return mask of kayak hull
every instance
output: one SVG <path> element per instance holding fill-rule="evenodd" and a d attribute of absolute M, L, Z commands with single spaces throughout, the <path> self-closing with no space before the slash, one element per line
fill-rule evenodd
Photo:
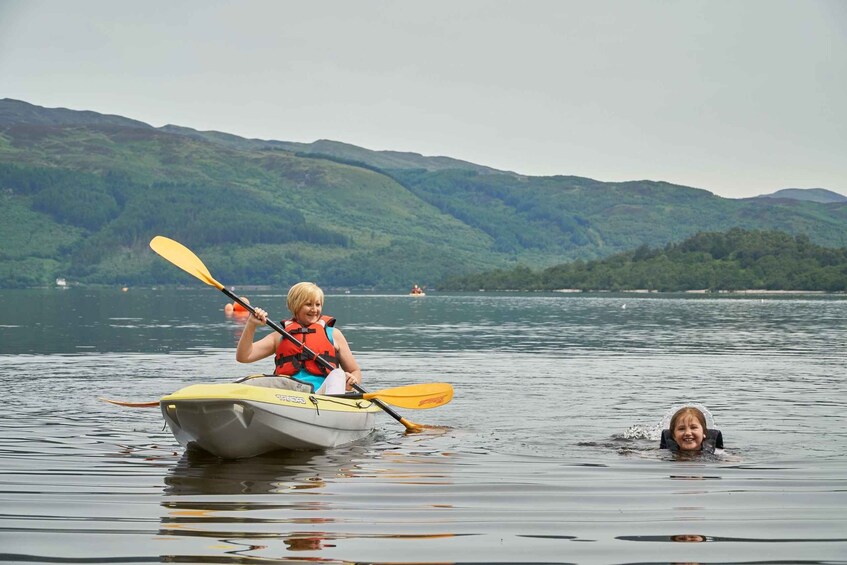
<path fill-rule="evenodd" d="M 186 448 L 199 448 L 224 459 L 241 459 L 281 450 L 311 450 L 331 448 L 351 443 L 366 437 L 374 431 L 376 413 L 381 410 L 368 400 L 331 397 L 280 389 L 239 384 L 199 384 L 186 387 L 162 398 L 159 403 L 164 418 L 178 442 Z"/>

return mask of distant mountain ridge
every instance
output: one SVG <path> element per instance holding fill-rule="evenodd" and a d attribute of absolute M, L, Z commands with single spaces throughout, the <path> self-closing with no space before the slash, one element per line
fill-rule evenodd
<path fill-rule="evenodd" d="M 143 128 L 190 137 L 237 149 L 252 150 L 277 149 L 307 155 L 330 157 L 351 162 L 357 162 L 382 169 L 422 169 L 430 171 L 457 169 L 471 170 L 484 173 L 501 173 L 521 177 L 519 174 L 444 156 L 424 156 L 418 153 L 383 150 L 371 150 L 342 142 L 322 139 L 311 143 L 292 142 L 275 140 L 249 139 L 233 134 L 215 131 L 200 131 L 189 127 L 170 124 L 157 128 L 147 123 L 115 115 L 102 114 L 95 111 L 40 107 L 23 101 L 6 98 L 0 101 L 0 126 L 21 123 L 33 125 L 111 125 Z M 822 188 L 785 188 L 772 193 L 760 195 L 754 198 L 782 198 L 823 203 L 847 201 L 847 196 Z"/>
<path fill-rule="evenodd" d="M 91 111 L 80 111 L 63 108 L 49 109 L 18 100 L 7 98 L 0 100 L 0 125 L 24 124 L 49 126 L 64 125 L 107 125 L 155 130 L 203 140 L 235 149 L 254 150 L 277 149 L 305 154 L 323 155 L 353 161 L 357 161 L 381 168 L 421 168 L 426 170 L 465 169 L 483 172 L 507 172 L 447 157 L 427 157 L 413 152 L 374 151 L 331 140 L 319 140 L 312 143 L 303 143 L 245 138 L 232 134 L 214 131 L 199 131 L 192 128 L 170 124 L 157 128 L 144 122 L 114 115 L 109 115 Z"/>
<path fill-rule="evenodd" d="M 761 195 L 756 198 L 780 198 L 816 202 L 820 203 L 847 202 L 847 196 L 822 188 L 811 188 L 807 189 L 793 188 L 786 188 L 770 194 Z"/>
<path fill-rule="evenodd" d="M 134 127 L 156 129 L 149 125 L 140 121 L 114 115 L 109 115 L 87 110 L 80 111 L 63 108 L 56 108 L 50 109 L 38 106 L 22 101 L 5 98 L 0 101 L 0 126 L 15 124 L 42 125 L 50 126 L 55 125 L 113 125 L 127 127 Z"/>
<path fill-rule="evenodd" d="M 468 162 L 447 157 L 429 157 L 410 152 L 385 151 L 373 151 L 353 145 L 331 140 L 318 140 L 312 143 L 304 143 L 255 139 L 247 139 L 231 134 L 213 131 L 203 132 L 182 126 L 166 125 L 159 129 L 166 132 L 189 136 L 238 149 L 260 150 L 277 149 L 306 155 L 327 156 L 352 162 L 358 162 L 382 169 L 396 169 L 419 168 L 427 170 L 464 169 L 482 172 L 506 172 Z"/>
<path fill-rule="evenodd" d="M 569 261 L 601 258 L 644 245 L 657 248 L 701 232 L 744 228 L 806 235 L 818 245 L 844 247 L 847 230 L 847 202 L 821 203 L 780 198 L 726 199 L 701 189 L 652 181 L 608 183 L 576 176 L 528 177 L 455 159 L 389 151 L 374 151 L 325 139 L 308 144 L 248 139 L 221 132 L 202 132 L 172 124 L 158 129 L 137 120 L 93 112 L 43 108 L 7 98 L 0 103 L 0 286 L 46 285 L 59 276 L 73 282 L 117 284 L 153 284 L 185 281 L 146 248 L 152 235 L 173 236 L 198 252 L 221 279 L 234 284 L 288 284 L 301 280 L 315 280 L 330 287 L 404 289 L 414 283 L 432 285 L 448 276 L 523 265 L 540 269 Z"/>

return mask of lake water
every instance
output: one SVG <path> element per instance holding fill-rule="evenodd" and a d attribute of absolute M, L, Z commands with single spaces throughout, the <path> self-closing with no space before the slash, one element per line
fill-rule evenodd
<path fill-rule="evenodd" d="M 0 430 L 0 562 L 7 563 L 694 563 L 847 563 L 847 299 L 843 297 L 665 297 L 630 295 L 483 294 L 411 296 L 328 295 L 325 311 L 337 317 L 364 370 L 368 390 L 435 381 L 452 382 L 457 394 L 450 404 L 430 411 L 397 410 L 408 419 L 432 427 L 412 435 L 387 415 L 379 416 L 376 434 L 358 444 L 325 452 L 281 454 L 234 462 L 186 455 L 165 428 L 159 410 L 121 408 L 98 401 L 98 396 L 149 401 L 195 382 L 222 382 L 270 368 L 270 360 L 249 367 L 233 361 L 240 321 L 223 316 L 224 295 L 200 284 L 190 290 L 0 290 L 0 388 L 5 412 Z M 681 461 L 657 448 L 659 424 L 673 406 L 691 401 L 708 407 L 728 446 L 724 454 Z M 244 293 L 278 318 L 284 314 L 283 291 Z"/>

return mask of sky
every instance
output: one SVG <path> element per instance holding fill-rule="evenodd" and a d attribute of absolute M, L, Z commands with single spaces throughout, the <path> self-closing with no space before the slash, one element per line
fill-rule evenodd
<path fill-rule="evenodd" d="M 301 142 L 329 139 L 372 149 L 446 156 L 528 175 L 576 175 L 609 182 L 649 179 L 702 188 L 724 197 L 738 198 L 770 193 L 783 188 L 824 188 L 847 195 L 847 0 L 397 0 L 255 0 L 231 1 L 0 0 L 0 96 L 38 105 L 121 115 L 159 127 L 168 124 L 232 133 L 243 137 Z"/>

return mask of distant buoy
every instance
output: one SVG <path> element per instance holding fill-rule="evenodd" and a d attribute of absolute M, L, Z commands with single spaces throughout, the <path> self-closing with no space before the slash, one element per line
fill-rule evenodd
<path fill-rule="evenodd" d="M 122 290 L 123 292 L 127 292 L 129 290 L 128 287 L 123 287 Z"/>
<path fill-rule="evenodd" d="M 236 302 L 232 304 L 233 310 L 235 312 L 247 312 L 247 310 L 244 306 L 237 302 Z M 239 298 L 247 304 L 250 304 L 250 300 L 243 296 Z"/>

